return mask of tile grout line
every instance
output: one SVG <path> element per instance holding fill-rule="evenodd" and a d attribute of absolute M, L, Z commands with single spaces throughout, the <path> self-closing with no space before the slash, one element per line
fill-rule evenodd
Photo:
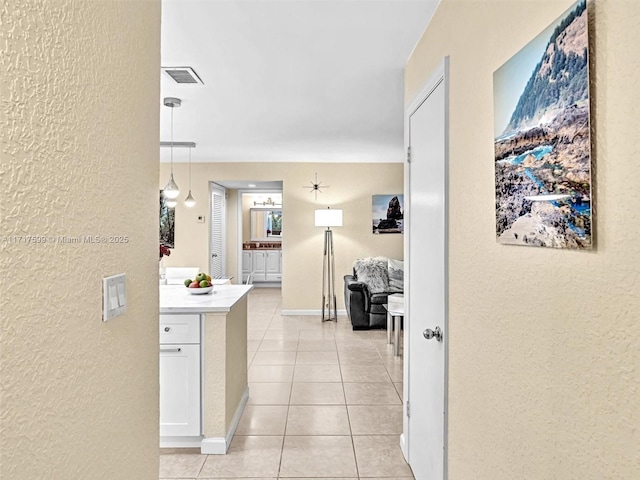
<path fill-rule="evenodd" d="M 337 351 L 338 359 L 338 363 L 340 371 L 341 377 L 341 383 L 345 405 L 345 409 L 347 414 L 347 420 L 349 425 L 349 429 L 352 448 L 355 467 L 356 469 L 356 478 L 360 479 L 358 463 L 353 435 L 353 432 L 349 410 L 346 397 L 346 393 L 344 385 L 344 378 L 342 374 L 342 364 L 340 360 L 340 356 L 339 351 Z M 337 341 L 336 343 L 336 351 L 337 349 Z M 335 335 L 334 338 L 335 341 Z"/>
<path fill-rule="evenodd" d="M 209 455 L 207 455 L 206 454 L 205 459 L 200 468 L 196 476 L 196 479 L 200 478 L 200 474 L 201 474 L 207 461 L 209 457 Z"/>
<path fill-rule="evenodd" d="M 289 393 L 289 397 L 287 405 L 287 409 L 285 417 L 285 422 L 282 440 L 280 459 L 278 467 L 277 478 L 280 478 L 280 476 L 284 454 L 284 447 L 286 439 L 287 430 L 288 424 L 288 418 L 290 410 L 291 405 L 291 401 L 293 382 L 293 377 L 292 377 L 290 385 Z M 295 362 L 294 364 L 294 375 L 295 373 Z"/>

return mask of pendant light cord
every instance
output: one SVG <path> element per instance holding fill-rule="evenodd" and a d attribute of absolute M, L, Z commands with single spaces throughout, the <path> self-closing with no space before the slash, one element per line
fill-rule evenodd
<path fill-rule="evenodd" d="M 189 194 L 191 191 L 191 149 L 193 148 L 189 147 Z"/>
<path fill-rule="evenodd" d="M 174 105 L 171 105 L 171 145 L 170 152 L 171 170 L 171 174 L 173 177 L 173 115 Z"/>

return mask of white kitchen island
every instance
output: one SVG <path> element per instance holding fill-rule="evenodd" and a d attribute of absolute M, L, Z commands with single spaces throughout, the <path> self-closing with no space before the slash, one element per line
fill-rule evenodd
<path fill-rule="evenodd" d="M 225 454 L 230 443 L 248 398 L 247 365 L 247 295 L 253 287 L 249 285 L 215 285 L 212 293 L 201 295 L 192 295 L 181 285 L 160 285 L 160 448 L 200 447 L 202 454 Z"/>

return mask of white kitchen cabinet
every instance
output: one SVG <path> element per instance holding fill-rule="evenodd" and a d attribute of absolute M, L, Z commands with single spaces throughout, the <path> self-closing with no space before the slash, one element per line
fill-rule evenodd
<path fill-rule="evenodd" d="M 280 273 L 280 251 L 275 250 L 271 250 L 266 252 L 265 273 L 269 274 L 270 273 Z"/>
<path fill-rule="evenodd" d="M 281 281 L 281 250 L 272 250 L 266 251 L 265 270 L 265 281 Z"/>
<path fill-rule="evenodd" d="M 160 316 L 159 320 L 160 354 L 160 448 L 199 448 L 202 454 L 225 454 L 235 433 L 249 396 L 247 370 L 247 296 L 253 286 L 224 284 L 216 286 L 215 294 L 191 296 L 183 285 L 161 285 L 159 298 Z"/>
<path fill-rule="evenodd" d="M 242 250 L 242 281 L 244 284 L 247 280 L 248 276 L 253 270 L 253 266 L 252 251 L 250 250 Z"/>
<path fill-rule="evenodd" d="M 252 253 L 252 263 L 254 275 L 254 280 L 258 279 L 256 278 L 264 279 L 265 270 L 265 266 L 266 252 L 262 251 L 254 250 Z"/>
<path fill-rule="evenodd" d="M 159 364 L 160 394 L 160 435 L 164 437 L 185 436 L 198 436 L 202 434 L 201 420 L 200 336 L 200 315 L 188 314 L 160 315 L 160 360 Z"/>
<path fill-rule="evenodd" d="M 270 249 L 268 250 L 243 250 L 242 255 L 242 274 L 243 282 L 246 282 L 248 275 L 253 271 L 253 282 L 281 282 L 282 278 L 282 250 L 278 249 Z"/>

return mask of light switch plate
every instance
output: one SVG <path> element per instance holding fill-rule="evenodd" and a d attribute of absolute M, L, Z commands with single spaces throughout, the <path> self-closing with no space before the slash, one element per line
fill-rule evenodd
<path fill-rule="evenodd" d="M 124 273 L 112 276 L 103 278 L 103 323 L 126 312 L 126 278 Z"/>

